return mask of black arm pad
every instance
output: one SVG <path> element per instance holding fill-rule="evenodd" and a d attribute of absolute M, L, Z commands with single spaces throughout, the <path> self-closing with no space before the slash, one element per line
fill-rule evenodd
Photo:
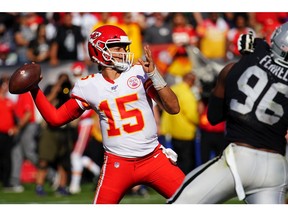
<path fill-rule="evenodd" d="M 209 121 L 211 125 L 215 125 L 225 120 L 226 115 L 225 108 L 225 102 L 223 98 L 216 97 L 215 95 L 211 94 L 211 95 L 209 98 L 208 110 L 207 115 L 208 121 Z"/>

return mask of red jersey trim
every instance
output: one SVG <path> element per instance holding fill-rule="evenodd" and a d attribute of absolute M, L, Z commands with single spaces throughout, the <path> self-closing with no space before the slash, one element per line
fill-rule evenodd
<path fill-rule="evenodd" d="M 81 101 L 81 103 L 85 109 L 91 109 L 91 107 L 84 99 L 73 94 L 72 93 L 71 98 L 72 98 L 76 99 L 80 101 Z"/>

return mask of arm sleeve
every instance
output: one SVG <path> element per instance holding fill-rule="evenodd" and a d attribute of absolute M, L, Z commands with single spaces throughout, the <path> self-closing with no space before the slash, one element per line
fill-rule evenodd
<path fill-rule="evenodd" d="M 232 69 L 235 63 L 233 62 L 228 64 L 221 70 L 219 75 L 218 76 L 215 88 L 212 91 L 212 93 L 209 99 L 208 106 L 207 118 L 211 125 L 215 125 L 225 120 L 226 116 L 225 103 L 225 91 L 226 79 L 228 75 Z"/>
<path fill-rule="evenodd" d="M 208 109 L 207 116 L 208 120 L 210 123 L 210 124 L 214 126 L 215 125 L 225 120 L 226 115 L 225 114 L 225 106 L 224 99 L 222 98 L 217 97 L 214 95 L 212 93 L 209 99 Z"/>
<path fill-rule="evenodd" d="M 147 79 L 145 83 L 144 82 L 144 87 L 147 94 L 150 98 L 155 99 L 157 95 L 157 92 L 153 85 L 152 81 L 151 79 Z"/>
<path fill-rule="evenodd" d="M 37 88 L 33 90 L 32 89 L 31 94 L 36 105 L 38 109 L 42 116 L 48 124 L 52 126 L 57 127 L 61 126 L 81 116 L 81 114 L 85 111 L 83 110 L 82 110 L 78 104 L 75 99 L 70 99 L 57 109 L 49 102 L 43 93 L 39 88 Z"/>

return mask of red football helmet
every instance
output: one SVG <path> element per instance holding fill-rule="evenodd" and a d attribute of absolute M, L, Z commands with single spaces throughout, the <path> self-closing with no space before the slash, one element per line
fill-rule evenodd
<path fill-rule="evenodd" d="M 111 67 L 116 69 L 120 71 L 124 71 L 129 70 L 131 66 L 133 61 L 134 54 L 130 52 L 130 48 L 129 46 L 131 43 L 126 33 L 120 28 L 116 26 L 110 25 L 104 25 L 94 30 L 90 35 L 88 43 L 88 47 L 89 55 L 92 61 L 106 67 Z M 112 44 L 122 44 L 126 45 L 126 52 L 111 52 L 108 46 Z M 114 57 L 113 59 L 113 54 L 122 57 L 122 61 L 117 61 Z"/>

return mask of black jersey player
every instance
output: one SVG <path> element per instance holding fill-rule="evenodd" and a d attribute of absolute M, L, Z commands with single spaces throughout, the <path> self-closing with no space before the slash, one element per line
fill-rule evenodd
<path fill-rule="evenodd" d="M 218 77 L 216 86 L 209 101 L 208 119 L 214 125 L 226 119 L 226 145 L 223 153 L 189 173 L 176 193 L 166 202 L 171 203 L 222 203 L 236 196 L 247 203 L 254 204 L 280 204 L 285 203 L 285 194 L 288 182 L 288 165 L 284 155 L 286 143 L 285 136 L 288 124 L 288 23 L 284 23 L 275 30 L 271 38 L 271 45 L 259 38 L 254 39 L 251 35 L 247 35 L 246 39 L 253 43 L 242 43 L 242 46 L 246 47 L 249 54 L 244 56 L 236 63 L 231 63 L 224 67 Z"/>

